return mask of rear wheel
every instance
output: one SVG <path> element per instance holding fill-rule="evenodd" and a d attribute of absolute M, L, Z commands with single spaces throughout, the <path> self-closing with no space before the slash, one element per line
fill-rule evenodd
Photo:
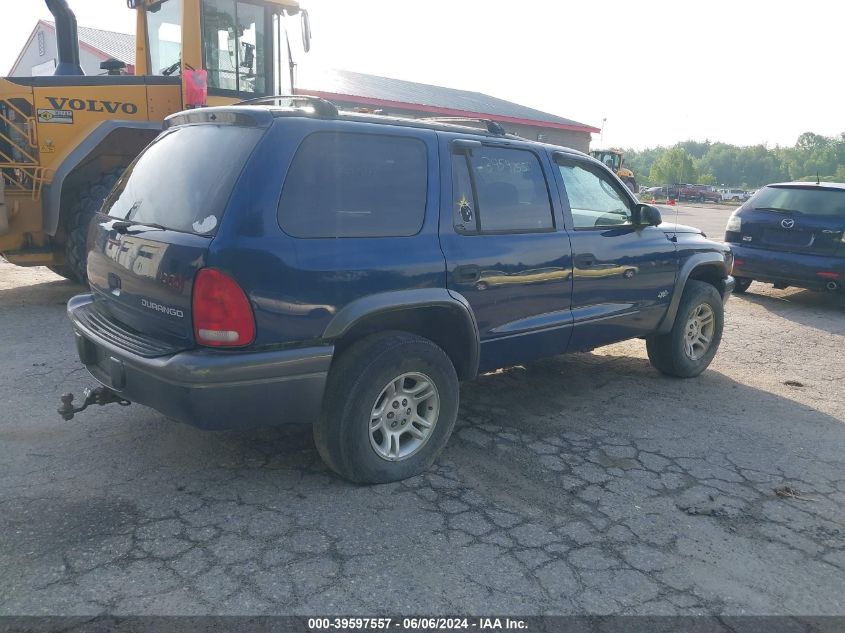
<path fill-rule="evenodd" d="M 93 217 L 100 209 L 106 197 L 126 167 L 119 167 L 104 173 L 96 180 L 85 185 L 75 193 L 75 201 L 67 217 L 65 226 L 66 240 L 66 265 L 51 267 L 58 274 L 83 284 L 87 282 L 87 238 L 89 225 Z"/>
<path fill-rule="evenodd" d="M 454 367 L 444 351 L 428 339 L 401 332 L 391 332 L 365 338 L 344 351 L 334 364 L 330 373 L 320 418 L 314 427 L 314 437 L 319 453 L 329 467 L 344 478 L 357 483 L 384 483 L 412 477 L 426 470 L 443 449 L 454 427 L 459 401 L 459 383 Z"/>
<path fill-rule="evenodd" d="M 647 338 L 647 349 L 650 362 L 653 366 L 664 374 L 684 378 L 697 376 L 708 367 L 718 349 L 721 340 L 724 321 L 724 308 L 721 295 L 711 284 L 697 280 L 689 280 L 686 286 L 675 319 L 672 329 L 668 334 L 654 336 Z"/>
<path fill-rule="evenodd" d="M 746 292 L 750 286 L 753 280 L 749 278 L 741 277 L 735 277 L 735 287 L 733 292 L 737 294 L 742 294 Z"/>

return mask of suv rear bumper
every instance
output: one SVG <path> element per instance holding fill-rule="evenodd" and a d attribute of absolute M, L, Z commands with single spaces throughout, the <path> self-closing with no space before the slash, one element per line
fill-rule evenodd
<path fill-rule="evenodd" d="M 203 429 L 218 430 L 312 422 L 319 416 L 325 384 L 334 349 L 331 345 L 290 350 L 253 352 L 194 349 L 152 358 L 140 356 L 115 345 L 99 335 L 73 314 L 93 302 L 91 294 L 74 296 L 68 303 L 68 314 L 74 329 L 79 357 L 96 380 L 130 401 L 152 407 L 167 416 Z"/>
<path fill-rule="evenodd" d="M 734 243 L 728 243 L 735 258 L 733 273 L 734 277 L 744 277 L 770 283 L 778 283 L 812 289 L 824 289 L 829 282 L 834 281 L 842 287 L 845 283 L 845 258 L 841 257 L 804 254 L 747 247 Z M 821 273 L 831 273 L 827 275 L 818 275 Z"/>

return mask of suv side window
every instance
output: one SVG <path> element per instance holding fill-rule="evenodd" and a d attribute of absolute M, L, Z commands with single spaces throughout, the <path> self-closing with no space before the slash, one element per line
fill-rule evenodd
<path fill-rule="evenodd" d="M 415 138 L 351 133 L 317 132 L 307 137 L 299 147 L 287 173 L 279 206 L 279 224 L 287 234 L 300 238 L 329 238 L 407 236 L 415 235 L 422 228 L 427 200 L 427 151 L 424 143 Z"/>
<path fill-rule="evenodd" d="M 539 160 L 535 154 L 526 150 L 488 146 L 483 146 L 469 155 L 453 154 L 453 177 L 454 223 L 457 231 L 489 233 L 550 231 L 554 229 L 551 203 L 545 177 Z"/>
<path fill-rule="evenodd" d="M 566 191 L 572 215 L 575 229 L 591 229 L 616 227 L 632 224 L 632 209 L 627 198 L 609 176 L 599 168 L 579 161 L 562 158 L 556 158 Z"/>

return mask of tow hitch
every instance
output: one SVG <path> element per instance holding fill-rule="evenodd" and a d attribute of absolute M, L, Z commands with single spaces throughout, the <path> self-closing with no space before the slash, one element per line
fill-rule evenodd
<path fill-rule="evenodd" d="M 104 406 L 115 402 L 121 406 L 129 406 L 131 402 L 119 396 L 117 393 L 106 387 L 102 386 L 93 389 L 87 388 L 83 391 L 85 398 L 81 407 L 76 408 L 73 406 L 74 394 L 68 393 L 61 396 L 61 405 L 57 410 L 64 420 L 72 420 L 76 414 L 84 410 L 89 406 L 93 405 Z"/>

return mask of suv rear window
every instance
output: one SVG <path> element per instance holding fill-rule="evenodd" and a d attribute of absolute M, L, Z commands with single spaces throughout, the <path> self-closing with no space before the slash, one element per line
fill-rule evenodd
<path fill-rule="evenodd" d="M 754 209 L 766 209 L 787 212 L 796 212 L 800 214 L 840 218 L 845 220 L 845 190 L 827 189 L 815 187 L 786 187 L 768 186 L 763 188 L 751 199 L 750 204 Z"/>
<path fill-rule="evenodd" d="M 235 183 L 246 161 L 263 133 L 261 129 L 230 125 L 223 126 L 204 124 L 176 128 L 162 135 L 141 154 L 125 173 L 104 203 L 103 212 L 112 217 L 134 221 L 145 224 L 157 224 L 177 231 L 211 235 L 215 233 Z"/>
<path fill-rule="evenodd" d="M 421 230 L 425 212 L 427 183 L 426 147 L 420 140 L 408 137 L 319 132 L 308 136 L 300 146 L 288 171 L 279 206 L 279 224 L 287 234 L 300 238 L 334 238 L 359 237 L 412 236 Z"/>

